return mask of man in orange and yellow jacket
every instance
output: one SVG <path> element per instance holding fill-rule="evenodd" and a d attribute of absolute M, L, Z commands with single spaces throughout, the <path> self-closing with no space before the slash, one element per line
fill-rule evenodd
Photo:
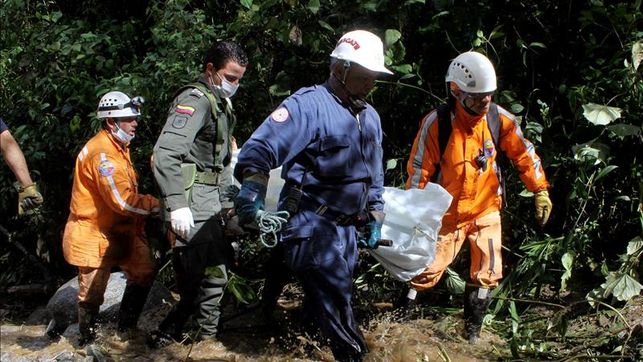
<path fill-rule="evenodd" d="M 112 267 L 118 266 L 127 274 L 127 284 L 121 303 L 118 318 L 118 330 L 123 333 L 134 329 L 154 279 L 155 269 L 144 231 L 145 217 L 159 214 L 159 202 L 154 196 L 138 194 L 138 178 L 130 158 L 129 144 L 135 134 L 142 101 L 140 97 L 131 98 L 122 92 L 114 91 L 105 94 L 99 102 L 97 117 L 104 120 L 103 127 L 81 150 L 76 160 L 69 218 L 64 231 L 63 244 L 64 256 L 67 262 L 78 267 L 79 275 L 78 313 L 80 338 L 79 342 L 82 346 L 94 340 L 96 318 L 103 300 Z"/>
<path fill-rule="evenodd" d="M 435 286 L 448 266 L 452 263 L 465 241 L 469 240 L 471 253 L 470 281 L 465 289 L 465 330 L 470 342 L 474 344 L 479 337 L 482 322 L 489 300 L 490 290 L 497 286 L 502 277 L 501 230 L 502 182 L 496 159 L 500 150 L 512 161 L 527 189 L 535 194 L 536 220 L 542 226 L 547 222 L 552 206 L 548 193 L 549 186 L 539 157 L 535 152 L 533 144 L 524 137 L 514 115 L 490 101 L 497 87 L 495 70 L 488 58 L 478 52 L 464 52 L 451 62 L 446 77 L 449 94 L 449 100 L 444 111 L 434 110 L 424 117 L 414 142 L 407 165 L 409 176 L 406 184 L 407 188 L 424 188 L 427 183 L 433 180 L 443 186 L 454 198 L 444 218 L 436 247 L 436 258 L 423 272 L 412 280 L 409 298 L 413 299 L 415 293 Z M 446 120 L 439 121 L 441 113 Z"/>

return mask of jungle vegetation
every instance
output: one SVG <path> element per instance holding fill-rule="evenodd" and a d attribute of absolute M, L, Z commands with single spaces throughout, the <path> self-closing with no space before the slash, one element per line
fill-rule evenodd
<path fill-rule="evenodd" d="M 396 74 L 380 81 L 369 99 L 382 117 L 387 186 L 404 186 L 406 160 L 421 117 L 445 99 L 444 75 L 450 60 L 463 51 L 476 50 L 486 54 L 495 65 L 500 84 L 494 100 L 517 115 L 525 134 L 536 146 L 550 181 L 554 208 L 549 224 L 540 230 L 533 219 L 533 200 L 515 173 L 508 172 L 508 204 L 504 211 L 505 279 L 495 295 L 491 314 L 508 325 L 505 331 L 515 357 L 558 357 L 562 352 L 547 347 L 552 338 L 565 339 L 567 318 L 576 313 L 612 312 L 641 293 L 643 158 L 642 146 L 643 92 L 643 17 L 640 0 L 518 0 L 514 1 L 446 0 L 183 0 L 147 1 L 1 0 L 0 5 L 0 112 L 19 142 L 33 172 L 37 174 L 46 203 L 36 214 L 18 218 L 13 174 L 4 166 L 0 175 L 0 239 L 0 279 L 1 288 L 48 279 L 64 280 L 76 273 L 62 259 L 61 238 L 68 212 L 74 160 L 80 148 L 100 127 L 94 111 L 101 95 L 115 88 L 147 99 L 132 152 L 141 180 L 140 191 L 155 193 L 148 160 L 176 89 L 198 77 L 204 51 L 213 40 L 233 39 L 242 45 L 250 57 L 250 66 L 234 101 L 239 120 L 235 135 L 240 145 L 283 98 L 301 87 L 323 82 L 327 78 L 329 55 L 341 33 L 358 28 L 372 30 L 384 40 L 387 64 Z M 376 266 L 361 267 L 357 288 L 368 282 L 370 296 L 389 297 L 397 284 Z M 590 343 L 588 352 L 637 358 L 627 336 Z M 549 322 L 524 320 L 522 313 L 537 301 L 551 297 L 566 302 L 555 305 L 555 318 Z M 458 294 L 467 274 L 467 263 L 455 264 L 442 286 L 447 293 Z M 254 298 L 258 275 L 239 275 L 235 294 L 241 301 Z M 245 256 L 263 253 L 256 243 L 245 243 Z M 161 250 L 160 235 L 153 238 Z"/>

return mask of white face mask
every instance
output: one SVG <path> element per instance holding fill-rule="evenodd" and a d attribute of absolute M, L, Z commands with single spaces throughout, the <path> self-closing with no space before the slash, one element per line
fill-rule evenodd
<path fill-rule="evenodd" d="M 117 129 L 115 133 L 112 129 L 112 134 L 120 141 L 124 144 L 127 145 L 133 140 L 135 136 L 134 135 L 130 135 L 125 132 L 119 127 L 117 122 L 115 122 L 115 125 Z"/>
<path fill-rule="evenodd" d="M 238 88 L 238 84 L 234 84 L 228 81 L 225 77 L 221 77 L 218 73 L 214 73 L 221 79 L 221 85 L 217 85 L 213 83 L 213 87 L 217 92 L 220 97 L 225 98 L 231 98 L 236 92 Z"/>

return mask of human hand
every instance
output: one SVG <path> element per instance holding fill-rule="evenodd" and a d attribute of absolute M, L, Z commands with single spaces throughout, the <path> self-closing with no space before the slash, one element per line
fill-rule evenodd
<path fill-rule="evenodd" d="M 377 249 L 379 245 L 379 241 L 381 238 L 381 227 L 383 226 L 375 221 L 370 221 L 367 226 L 367 231 L 358 236 L 358 247 L 370 249 Z"/>
<path fill-rule="evenodd" d="M 184 207 L 170 212 L 170 218 L 172 231 L 179 236 L 185 239 L 189 234 L 190 228 L 195 226 L 194 223 L 192 214 L 189 207 Z"/>
<path fill-rule="evenodd" d="M 257 219 L 259 210 L 263 208 L 267 187 L 263 184 L 255 181 L 245 180 L 244 181 L 241 186 L 241 188 L 234 200 L 235 209 L 239 220 L 239 225 L 243 226 L 251 223 Z"/>
<path fill-rule="evenodd" d="M 358 246 L 361 247 L 371 249 L 377 249 L 380 244 L 381 235 L 381 231 L 385 215 L 382 211 L 369 211 L 369 217 L 370 221 L 367 223 L 365 232 L 358 236 Z"/>
<path fill-rule="evenodd" d="M 22 216 L 25 212 L 36 208 L 42 204 L 44 200 L 38 189 L 37 185 L 34 183 L 30 185 L 19 189 L 18 206 L 18 214 Z"/>
<path fill-rule="evenodd" d="M 549 197 L 547 190 L 541 190 L 536 192 L 534 196 L 535 208 L 535 216 L 537 221 L 541 227 L 545 225 L 549 218 L 551 211 L 552 207 L 552 203 Z"/>

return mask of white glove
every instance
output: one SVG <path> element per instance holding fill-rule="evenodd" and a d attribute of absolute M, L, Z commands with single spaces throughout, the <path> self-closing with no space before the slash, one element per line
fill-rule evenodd
<path fill-rule="evenodd" d="M 185 239 L 189 234 L 191 227 L 194 227 L 194 223 L 192 214 L 189 207 L 184 207 L 170 212 L 170 218 L 172 231 L 181 237 Z"/>

